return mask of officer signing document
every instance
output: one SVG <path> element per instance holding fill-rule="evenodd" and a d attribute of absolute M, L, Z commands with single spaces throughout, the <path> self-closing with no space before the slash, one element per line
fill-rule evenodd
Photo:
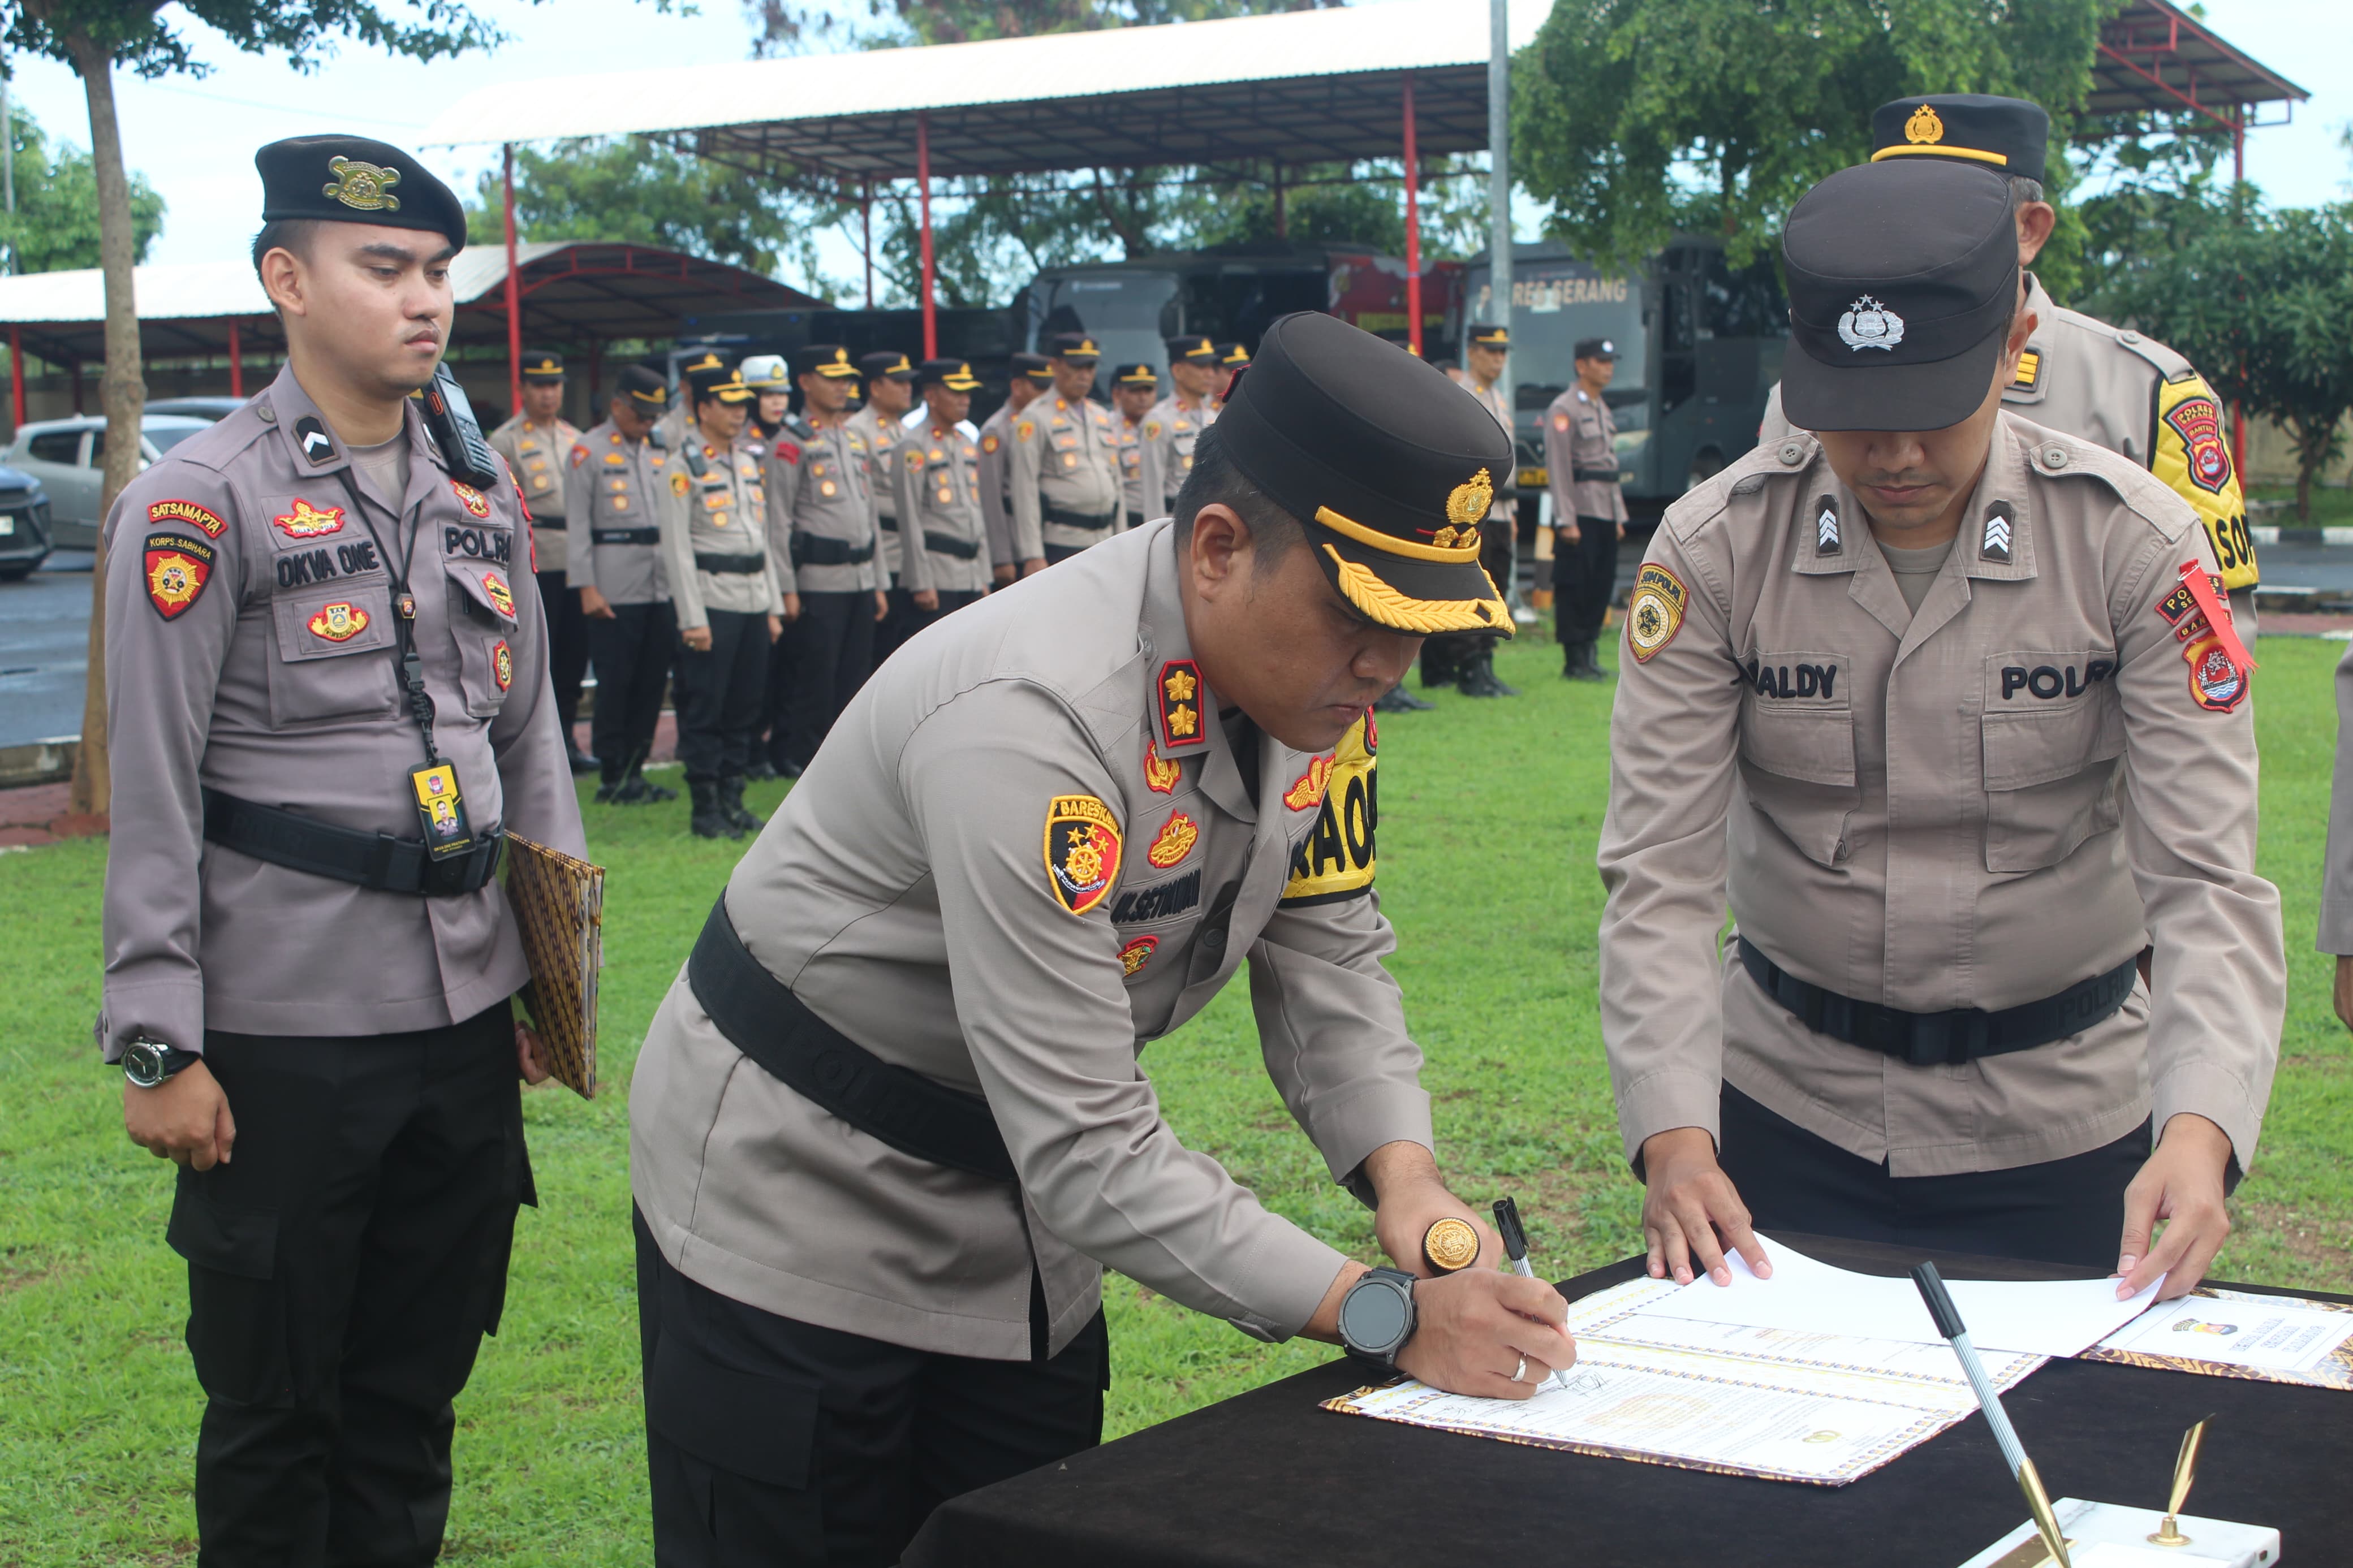
<path fill-rule="evenodd" d="M 438 1555 L 451 1495 L 452 1402 L 500 1316 L 518 1203 L 533 1201 L 516 1079 L 546 1075 L 509 1004 L 529 975 L 516 921 L 493 877 L 507 831 L 578 857 L 586 848 L 548 668 L 547 628 L 512 478 L 475 435 L 471 448 L 408 395 L 433 381 L 452 322 L 449 260 L 465 242 L 465 214 L 454 193 L 403 152 L 364 138 L 332 135 L 278 142 L 257 153 L 266 199 L 253 261 L 287 335 L 288 366 L 246 405 L 170 450 L 124 489 L 105 523 L 109 740 L 118 760 L 104 904 L 103 1049 L 125 1069 L 124 1120 L 132 1140 L 181 1165 L 167 1240 L 189 1266 L 187 1342 L 207 1403 L 195 1447 L 195 1506 L 205 1564 L 428 1563 Z"/>
<path fill-rule="evenodd" d="M 2022 298 L 2010 192 L 2001 175 L 1961 162 L 1892 159 L 1831 175 L 1796 206 L 1783 241 L 1793 331 L 1782 393 L 1797 431 L 1744 458 L 1670 508 L 1631 588 L 1612 737 L 1614 781 L 1599 857 L 1609 895 L 1600 940 L 1602 1017 L 1627 1153 L 1649 1185 L 1643 1218 L 1653 1274 L 1727 1276 L 1724 1249 L 1760 1260 L 1750 1225 L 2116 1268 L 2121 1296 L 2166 1273 L 2171 1297 L 2195 1287 L 2228 1231 L 2223 1195 L 2253 1157 L 2275 1065 L 2285 984 L 2278 892 L 2254 873 L 2256 755 L 2248 652 L 2233 626 L 2213 547 L 2199 516 L 2158 478 L 2122 456 L 2038 426 L 2002 403 L 2038 321 Z M 1738 933 L 1718 945 L 1727 896 Z"/>
<path fill-rule="evenodd" d="M 1096 1443 L 1108 1371 L 1103 1267 L 1267 1341 L 1309 1333 L 1461 1393 L 1523 1398 L 1574 1353 L 1556 1292 L 1492 1268 L 1499 1243 L 1482 1226 L 1481 1268 L 1422 1279 L 1421 1238 L 1436 1220 L 1475 1217 L 1440 1181 L 1417 1049 L 1384 961 L 1395 940 L 1373 894 L 1374 731 L 1365 710 L 1409 668 L 1425 633 L 1511 626 L 1480 560 L 1479 528 L 1511 452 L 1493 419 L 1434 370 L 1331 316 L 1280 319 L 1213 429 L 1201 437 L 1174 510 L 921 632 L 853 699 L 794 792 L 743 860 L 649 1030 L 631 1091 L 632 1157 L 656 1552 L 660 1563 L 892 1562 L 938 1501 Z M 1398 1268 L 1368 1271 L 1281 1217 L 1171 1132 L 1137 1052 L 1197 1014 L 1245 962 L 1267 1070 L 1335 1176 L 1374 1209 L 1377 1236 Z"/>

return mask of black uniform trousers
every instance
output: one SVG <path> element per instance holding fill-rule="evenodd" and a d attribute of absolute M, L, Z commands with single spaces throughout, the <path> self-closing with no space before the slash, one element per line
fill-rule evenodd
<path fill-rule="evenodd" d="M 203 1568 L 430 1564 L 438 1555 L 450 1503 L 453 1398 L 466 1384 L 482 1337 L 499 1326 L 518 1203 L 536 1202 L 522 1131 L 512 1015 L 503 1002 L 454 1026 L 365 1037 L 278 1037 L 206 1031 L 205 1062 L 226 1093 L 237 1130 L 231 1160 L 203 1173 L 180 1170 L 167 1240 L 189 1265 L 188 1343 L 206 1404 L 196 1447 L 195 1496 Z"/>
<path fill-rule="evenodd" d="M 549 668 L 567 751 L 576 749 L 575 727 L 583 681 L 590 656 L 586 617 L 582 610 L 579 593 L 569 586 L 565 570 L 543 570 L 535 573 L 545 614 L 549 647 Z"/>
<path fill-rule="evenodd" d="M 836 719 L 871 673 L 875 660 L 875 595 L 871 589 L 843 593 L 802 593 L 800 616 L 786 627 L 788 682 L 779 722 L 773 721 L 768 742 L 770 762 L 781 770 L 789 763 L 804 769 L 818 750 Z"/>
<path fill-rule="evenodd" d="M 598 702 L 592 722 L 592 744 L 607 782 L 618 782 L 633 760 L 640 764 L 650 752 L 673 660 L 679 645 L 673 605 L 667 601 L 612 605 L 611 618 L 586 617 L 588 644 L 598 683 Z"/>
<path fill-rule="evenodd" d="M 689 783 L 707 783 L 746 773 L 756 743 L 763 710 L 771 647 L 765 613 L 735 611 L 706 610 L 712 647 L 700 652 L 679 643 L 678 669 L 680 686 L 678 755 Z"/>
<path fill-rule="evenodd" d="M 1796 1125 L 1726 1083 L 1721 1090 L 1719 1161 L 1761 1231 L 1786 1230 L 2097 1268 L 2113 1268 L 2120 1249 L 2125 1190 L 2152 1152 L 2148 1122 L 2109 1144 L 2070 1157 L 2001 1170 L 1918 1177 L 1892 1177 L 1885 1163 L 1864 1160 Z"/>
<path fill-rule="evenodd" d="M 1108 1330 L 1101 1311 L 1058 1356 L 1018 1363 L 921 1352 L 777 1316 L 712 1291 L 677 1271 L 659 1251 L 641 1215 L 633 1211 L 656 1568 L 858 1568 L 895 1563 L 923 1521 L 944 1500 L 1068 1457 L 1099 1443 L 1108 1371 Z"/>
<path fill-rule="evenodd" d="M 1556 641 L 1567 647 L 1599 643 L 1614 591 L 1619 544 L 1618 524 L 1614 520 L 1579 515 L 1575 520 L 1581 537 L 1573 543 L 1556 531 L 1551 579 L 1555 593 Z"/>
<path fill-rule="evenodd" d="M 935 590 L 939 608 L 927 612 L 915 605 L 912 590 L 895 587 L 889 592 L 890 609 L 878 629 L 874 664 L 877 668 L 906 641 L 941 618 L 986 596 L 979 591 Z"/>

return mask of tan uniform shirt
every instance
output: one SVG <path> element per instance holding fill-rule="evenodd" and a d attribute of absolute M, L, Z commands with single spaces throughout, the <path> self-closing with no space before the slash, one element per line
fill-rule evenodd
<path fill-rule="evenodd" d="M 1195 448 L 1200 435 L 1216 419 L 1217 408 L 1208 403 L 1189 405 L 1176 393 L 1157 402 L 1146 416 L 1139 443 L 1139 479 L 1147 520 L 1172 513 L 1176 497 L 1192 467 Z"/>
<path fill-rule="evenodd" d="M 903 566 L 902 586 L 910 591 L 985 592 L 991 584 L 991 566 L 978 479 L 979 447 L 956 428 L 934 424 L 906 432 L 892 462 L 892 489 Z"/>
<path fill-rule="evenodd" d="M 608 421 L 591 428 L 575 443 L 567 456 L 564 484 L 569 586 L 594 587 L 614 605 L 663 602 L 670 597 L 661 551 L 658 515 L 671 455 L 646 439 L 630 440 Z"/>
<path fill-rule="evenodd" d="M 1008 399 L 980 427 L 977 479 L 992 568 L 1042 558 L 1042 542 L 1034 511 L 1025 525 L 1009 503 L 1010 449 L 1018 416 Z"/>
<path fill-rule="evenodd" d="M 779 563 L 769 544 L 763 445 L 745 438 L 725 452 L 705 439 L 699 426 L 690 426 L 681 438 L 692 446 L 669 455 L 657 512 L 664 570 L 681 631 L 708 626 L 707 610 L 781 616 L 787 583 L 779 582 Z M 754 570 L 710 571 L 697 564 L 722 557 L 737 566 L 757 561 Z"/>
<path fill-rule="evenodd" d="M 1071 549 L 1086 549 L 1125 529 L 1116 451 L 1110 412 L 1088 400 L 1071 401 L 1050 390 L 1032 402 L 1013 422 L 1008 492 L 1018 539 L 1034 532 L 1045 544 Z M 1052 515 L 1104 520 L 1104 526 L 1095 530 L 1058 521 Z"/>
<path fill-rule="evenodd" d="M 2277 889 L 2254 874 L 2256 750 L 2244 680 L 2189 661 L 2200 623 L 2173 602 L 2184 561 L 2215 564 L 2189 510 L 2147 474 L 2101 449 L 2004 414 L 1958 542 L 1915 614 L 1905 605 L 1860 507 L 1806 435 L 1748 455 L 1675 503 L 1658 530 L 1631 595 L 1612 733 L 1613 783 L 1598 858 L 1609 896 L 1600 937 L 1602 1023 L 1628 1157 L 1652 1133 L 1685 1125 L 1716 1131 L 1719 1078 L 1818 1135 L 1903 1177 L 2006 1168 L 2083 1152 L 2184 1110 L 2207 1116 L 2230 1135 L 2242 1170 L 2253 1153 L 2276 1062 L 2285 980 Z M 2063 1042 L 1927 1068 L 1813 1033 L 1756 987 L 1720 935 L 1727 897 L 1741 932 L 1793 975 L 1839 994 L 1913 1012 L 2019 1006 L 2116 967 L 2153 942 L 2154 995 L 2137 988 L 2122 1011 Z M 2118 787 L 2128 784 L 2135 807 L 2119 826 Z"/>
<path fill-rule="evenodd" d="M 1103 1266 L 1264 1338 L 1294 1334 L 1312 1314 L 1343 1262 L 1329 1245 L 1268 1212 L 1211 1160 L 1183 1148 L 1165 1121 L 1137 1052 L 1198 1013 L 1247 962 L 1262 1054 L 1278 1091 L 1340 1181 L 1386 1142 L 1430 1142 L 1429 1109 L 1397 986 L 1382 965 L 1395 941 L 1374 894 L 1372 735 L 1361 725 L 1331 762 L 1259 738 L 1254 798 L 1186 640 L 1170 525 L 1162 521 L 960 612 L 924 635 L 933 657 L 882 665 L 731 878 L 725 905 L 750 952 L 821 1017 L 876 1055 L 988 1100 L 1020 1175 L 1018 1189 L 913 1159 L 831 1117 L 748 1061 L 719 1035 L 682 979 L 658 1009 L 635 1072 L 630 1108 L 633 1192 L 659 1247 L 691 1279 L 764 1310 L 918 1349 L 1000 1360 L 1027 1360 L 1033 1259 L 1057 1352 L 1096 1311 Z"/>
<path fill-rule="evenodd" d="M 1573 384 L 1554 400 L 1546 411 L 1544 432 L 1548 487 L 1553 498 L 1556 526 L 1565 526 L 1578 517 L 1598 518 L 1623 523 L 1629 515 L 1620 482 L 1614 417 L 1605 399 L 1593 399 L 1583 387 Z"/>
<path fill-rule="evenodd" d="M 490 442 L 506 459 L 522 492 L 533 519 L 536 570 L 561 571 L 567 568 L 566 499 L 562 479 L 562 463 L 579 437 L 579 430 L 560 417 L 548 426 L 536 425 L 519 414 L 491 433 Z"/>
<path fill-rule="evenodd" d="M 865 443 L 870 467 L 870 486 L 874 500 L 879 553 L 878 583 L 882 587 L 899 584 L 904 571 L 892 468 L 896 448 L 909 433 L 897 416 L 883 416 L 870 402 L 846 421 Z"/>
<path fill-rule="evenodd" d="M 785 590 L 806 594 L 873 591 L 882 585 L 871 453 L 867 437 L 846 420 L 818 426 L 794 419 L 780 431 L 770 449 L 767 477 L 766 513 L 770 554 Z M 813 558 L 816 551 L 863 557 L 825 564 Z M 795 561 L 795 541 L 799 540 L 801 559 Z"/>
<path fill-rule="evenodd" d="M 2243 592 L 2258 584 L 2259 572 L 2239 476 L 2232 463 L 2220 400 L 2188 360 L 2164 344 L 2056 304 L 2030 272 L 2026 307 L 2038 314 L 2038 323 L 2012 384 L 2003 391 L 2004 405 L 2033 422 L 2116 452 L 2150 471 L 2189 505 L 2204 526 L 2227 588 L 2237 595 L 2242 620 L 2252 621 L 2253 599 Z M 1782 411 L 1778 384 L 1769 395 L 1759 433 L 1759 446 L 1775 447 L 1791 428 Z"/>
<path fill-rule="evenodd" d="M 578 857 L 586 851 L 546 670 L 545 626 L 513 493 L 503 482 L 487 493 L 453 480 L 414 410 L 406 416 L 410 479 L 405 497 L 383 497 L 353 472 L 369 508 L 363 518 L 340 478 L 351 468 L 340 440 L 315 463 L 303 456 L 302 434 L 331 431 L 289 368 L 251 402 L 168 453 L 126 486 L 105 523 L 108 738 L 117 762 L 103 918 L 106 972 L 99 1037 L 111 1061 L 134 1032 L 200 1051 L 205 1028 L 266 1035 L 358 1036 L 435 1027 L 463 1020 L 512 994 L 529 976 L 525 956 L 501 885 L 447 899 L 381 892 L 257 860 L 203 839 L 200 787 L 303 812 L 337 826 L 417 839 L 422 833 L 409 776 L 425 753 L 395 675 L 395 607 L 385 552 L 406 556 L 438 752 L 455 764 L 470 824 L 514 832 Z"/>

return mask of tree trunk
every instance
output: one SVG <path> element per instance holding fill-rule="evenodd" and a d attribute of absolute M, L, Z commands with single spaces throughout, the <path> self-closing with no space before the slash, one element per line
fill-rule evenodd
<path fill-rule="evenodd" d="M 2296 515 L 2300 523 L 2309 524 L 2311 489 L 2316 473 L 2327 453 L 2329 432 L 2325 430 L 2316 434 L 2300 428 L 2298 445 L 2298 470 L 2295 492 Z"/>
<path fill-rule="evenodd" d="M 138 470 L 145 387 L 133 289 L 134 237 L 133 224 L 111 79 L 112 57 L 79 33 L 63 38 L 86 87 L 100 226 L 100 254 L 105 305 L 102 405 L 108 417 L 100 516 L 109 513 L 117 496 Z M 71 787 L 70 808 L 76 814 L 106 814 L 111 805 L 111 768 L 107 740 L 105 642 L 106 541 L 102 538 L 94 567 L 88 643 L 89 664 L 81 735 Z"/>

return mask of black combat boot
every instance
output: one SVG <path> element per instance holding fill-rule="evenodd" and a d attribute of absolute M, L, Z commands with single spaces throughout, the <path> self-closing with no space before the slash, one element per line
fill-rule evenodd
<path fill-rule="evenodd" d="M 628 777 L 626 788 L 636 792 L 633 796 L 624 795 L 625 798 L 645 804 L 652 804 L 673 801 L 679 797 L 677 792 L 651 783 L 643 777 L 641 763 L 632 765 Z"/>
<path fill-rule="evenodd" d="M 626 787 L 628 781 L 626 770 L 616 762 L 607 760 L 600 763 L 600 783 L 592 798 L 598 804 L 621 804 L 627 801 Z"/>
<path fill-rule="evenodd" d="M 719 784 L 720 807 L 728 821 L 738 830 L 738 834 L 755 832 L 765 825 L 765 819 L 750 812 L 744 805 L 743 798 L 746 781 L 744 775 L 728 775 L 722 778 Z"/>
<path fill-rule="evenodd" d="M 720 784 L 706 780 L 688 780 L 692 806 L 691 828 L 695 836 L 709 838 L 725 837 L 737 840 L 743 837 L 744 830 L 734 824 L 723 808 Z"/>
<path fill-rule="evenodd" d="M 1433 710 L 1437 705 L 1420 699 L 1409 692 L 1401 682 L 1371 704 L 1375 711 L 1386 713 Z"/>
<path fill-rule="evenodd" d="M 1581 642 L 1567 646 L 1565 676 L 1573 680 L 1594 681 L 1607 679 L 1596 662 L 1594 642 Z"/>
<path fill-rule="evenodd" d="M 1518 695 L 1517 689 L 1504 684 L 1493 673 L 1492 647 L 1482 647 L 1479 651 L 1464 659 L 1460 668 L 1458 689 L 1463 695 L 1477 698 L 1489 698 Z"/>

